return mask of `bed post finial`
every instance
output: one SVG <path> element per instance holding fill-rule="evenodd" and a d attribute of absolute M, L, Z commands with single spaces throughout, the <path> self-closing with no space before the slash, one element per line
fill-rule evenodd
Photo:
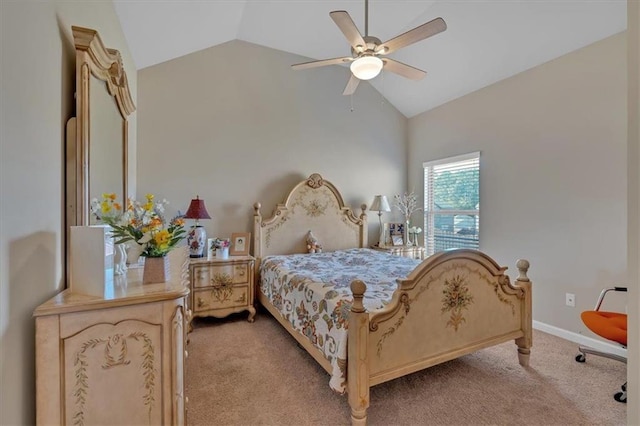
<path fill-rule="evenodd" d="M 366 217 L 367 215 L 366 216 L 367 205 L 364 203 L 360 205 L 362 212 L 360 216 L 360 218 Z"/>
<path fill-rule="evenodd" d="M 260 210 L 261 206 L 261 203 L 259 202 L 255 202 L 253 208 L 254 206 L 254 216 L 261 216 Z"/>
<path fill-rule="evenodd" d="M 351 310 L 352 312 L 361 313 L 366 311 L 363 304 L 363 300 L 364 294 L 366 290 L 366 285 L 363 281 L 359 280 L 355 280 L 351 283 L 350 287 L 353 294 L 353 302 Z"/>
<path fill-rule="evenodd" d="M 528 277 L 527 276 L 527 272 L 529 268 L 530 265 L 528 261 L 524 259 L 519 259 L 516 264 L 517 267 L 519 272 L 519 276 L 517 277 L 517 281 L 521 281 L 528 282 L 530 281 Z"/>

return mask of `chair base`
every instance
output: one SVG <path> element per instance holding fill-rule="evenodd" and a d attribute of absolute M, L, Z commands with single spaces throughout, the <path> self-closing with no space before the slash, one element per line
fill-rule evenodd
<path fill-rule="evenodd" d="M 586 354 L 591 354 L 604 357 L 622 362 L 626 364 L 628 359 L 619 355 L 601 351 L 588 347 L 581 346 L 580 345 L 578 349 L 580 353 L 575 357 L 576 362 L 584 363 L 586 360 Z M 621 386 L 621 391 L 614 394 L 614 398 L 617 402 L 626 403 L 627 401 L 627 394 L 626 390 L 627 386 L 627 382 Z"/>
<path fill-rule="evenodd" d="M 626 390 L 627 386 L 627 383 L 626 383 L 621 387 L 622 391 L 620 392 L 616 392 L 618 393 L 614 394 L 614 399 L 619 402 L 624 403 L 628 402 L 627 401 L 627 394 Z"/>
<path fill-rule="evenodd" d="M 585 362 L 586 358 L 586 354 L 591 354 L 604 357 L 622 362 L 626 364 L 627 360 L 625 357 L 615 354 L 598 350 L 588 347 L 583 346 L 579 346 L 578 350 L 579 350 L 580 354 L 578 354 L 575 358 L 577 362 Z"/>

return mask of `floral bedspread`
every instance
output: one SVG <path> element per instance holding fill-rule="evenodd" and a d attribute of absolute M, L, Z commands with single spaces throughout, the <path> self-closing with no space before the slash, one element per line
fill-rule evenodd
<path fill-rule="evenodd" d="M 421 261 L 400 257 L 369 249 L 361 249 L 357 248 L 325 253 L 266 256 L 262 261 L 260 269 L 261 277 L 260 290 L 280 312 L 285 319 L 297 330 L 307 337 L 324 355 L 332 364 L 332 375 L 329 387 L 343 394 L 346 389 L 346 371 L 348 315 L 353 301 L 350 286 L 353 279 L 359 279 L 365 282 L 367 286 L 363 303 L 368 311 L 380 309 L 391 300 L 393 292 L 397 288 L 396 279 L 406 277 Z"/>

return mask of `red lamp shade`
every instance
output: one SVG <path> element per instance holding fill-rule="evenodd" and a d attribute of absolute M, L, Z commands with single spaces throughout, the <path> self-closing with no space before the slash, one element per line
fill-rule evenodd
<path fill-rule="evenodd" d="M 211 218 L 207 211 L 205 206 L 204 201 L 197 196 L 196 199 L 192 199 L 189 207 L 184 217 L 188 219 L 209 219 Z"/>

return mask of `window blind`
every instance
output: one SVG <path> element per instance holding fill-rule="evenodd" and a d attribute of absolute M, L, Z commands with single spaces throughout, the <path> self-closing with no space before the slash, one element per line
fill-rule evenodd
<path fill-rule="evenodd" d="M 479 181 L 479 169 L 480 151 L 467 154 L 431 161 L 423 163 L 424 173 L 424 212 L 425 246 L 428 255 L 452 248 L 470 248 L 479 249 L 479 206 L 480 202 Z"/>

